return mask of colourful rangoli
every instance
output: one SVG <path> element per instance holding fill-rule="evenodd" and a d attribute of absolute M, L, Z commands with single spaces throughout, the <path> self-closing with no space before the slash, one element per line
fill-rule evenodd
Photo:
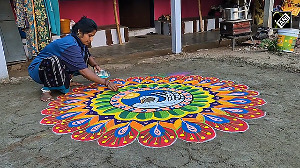
<path fill-rule="evenodd" d="M 192 76 L 173 76 L 165 77 L 152 76 L 148 77 L 132 77 L 125 80 L 121 79 L 117 79 L 111 80 L 119 86 L 119 90 L 115 92 L 108 90 L 104 85 L 93 84 L 75 89 L 71 92 L 59 97 L 54 101 L 48 104 L 48 108 L 41 111 L 41 113 L 48 116 L 42 119 L 40 123 L 46 125 L 54 125 L 52 131 L 58 134 L 72 134 L 71 136 L 74 140 L 83 141 L 97 141 L 100 146 L 115 148 L 125 146 L 137 140 L 141 144 L 148 147 L 164 147 L 172 145 L 178 138 L 188 142 L 194 142 L 199 143 L 211 140 L 216 136 L 215 130 L 227 132 L 245 132 L 248 128 L 248 124 L 242 119 L 254 119 L 262 117 L 266 114 L 256 107 L 266 103 L 263 99 L 255 97 L 260 93 L 250 90 L 249 91 L 247 86 L 236 84 L 232 81 L 222 81 L 217 78 L 212 77 Z"/>

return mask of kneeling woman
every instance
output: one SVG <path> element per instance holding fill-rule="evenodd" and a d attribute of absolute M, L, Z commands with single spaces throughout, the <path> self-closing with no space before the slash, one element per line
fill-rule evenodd
<path fill-rule="evenodd" d="M 48 101 L 53 100 L 51 94 L 51 90 L 58 90 L 63 93 L 67 93 L 69 91 L 72 75 L 79 72 L 83 76 L 88 79 L 96 83 L 102 84 L 106 86 L 111 90 L 116 91 L 118 90 L 117 86 L 105 79 L 100 78 L 92 71 L 88 67 L 88 65 L 92 66 L 96 72 L 100 71 L 101 69 L 95 61 L 93 57 L 91 57 L 87 47 L 91 42 L 97 30 L 97 26 L 94 21 L 86 17 L 82 17 L 72 28 L 72 33 L 63 38 L 54 41 L 47 45 L 38 55 L 31 63 L 28 69 L 29 74 L 34 81 L 38 83 L 43 84 L 41 100 L 44 101 Z"/>

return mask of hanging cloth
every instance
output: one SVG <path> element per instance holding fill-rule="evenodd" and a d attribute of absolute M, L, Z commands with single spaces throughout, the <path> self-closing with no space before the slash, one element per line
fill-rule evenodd
<path fill-rule="evenodd" d="M 24 1 L 22 0 L 15 0 L 13 1 L 14 3 L 16 18 L 16 20 L 17 26 L 23 29 L 28 27 L 28 21 L 26 15 L 24 4 Z"/>
<path fill-rule="evenodd" d="M 45 0 L 46 10 L 47 10 L 48 18 L 50 25 L 51 31 L 53 34 L 60 35 L 60 17 L 59 8 L 59 4 L 58 0 Z"/>
<path fill-rule="evenodd" d="M 48 20 L 47 14 L 45 6 L 44 0 L 14 0 L 15 5 L 16 9 L 17 21 L 18 26 L 25 29 L 26 35 L 27 45 L 29 54 L 29 58 L 32 58 L 32 56 L 36 56 L 45 46 L 51 42 L 51 35 Z"/>
<path fill-rule="evenodd" d="M 25 0 L 23 1 L 25 2 L 21 3 L 23 0 L 15 0 L 20 5 L 16 6 L 16 10 L 24 11 L 24 15 L 17 15 L 17 22 L 21 22 L 17 24 L 23 25 L 22 21 L 25 20 L 25 29 L 27 44 L 28 51 L 29 55 L 29 58 L 33 58 L 32 57 L 37 55 L 38 51 L 36 34 L 35 23 L 33 6 L 34 8 L 33 0 Z M 23 17 L 25 18 L 22 18 Z"/>
<path fill-rule="evenodd" d="M 34 14 L 35 24 L 35 28 L 37 31 L 37 35 L 38 51 L 40 51 L 47 45 L 51 42 L 51 36 L 50 29 L 49 25 L 48 18 L 45 5 L 44 0 L 34 0 Z"/>

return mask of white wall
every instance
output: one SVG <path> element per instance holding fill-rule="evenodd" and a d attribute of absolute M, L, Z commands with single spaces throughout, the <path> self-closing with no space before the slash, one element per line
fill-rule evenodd
<path fill-rule="evenodd" d="M 4 79 L 9 77 L 8 74 L 6 62 L 3 48 L 1 36 L 0 37 L 0 79 Z"/>
<path fill-rule="evenodd" d="M 91 45 L 93 46 L 91 47 L 94 47 L 107 46 L 106 41 L 106 35 L 105 30 L 99 30 L 101 31 L 97 31 L 94 37 Z"/>

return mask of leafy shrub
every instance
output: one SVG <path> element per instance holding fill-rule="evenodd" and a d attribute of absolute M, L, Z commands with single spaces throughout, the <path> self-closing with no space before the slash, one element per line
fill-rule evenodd
<path fill-rule="evenodd" d="M 277 52 L 279 51 L 279 49 L 277 45 L 277 39 L 263 39 L 262 41 L 261 39 L 260 47 L 261 47 L 268 50 L 268 51 Z"/>

